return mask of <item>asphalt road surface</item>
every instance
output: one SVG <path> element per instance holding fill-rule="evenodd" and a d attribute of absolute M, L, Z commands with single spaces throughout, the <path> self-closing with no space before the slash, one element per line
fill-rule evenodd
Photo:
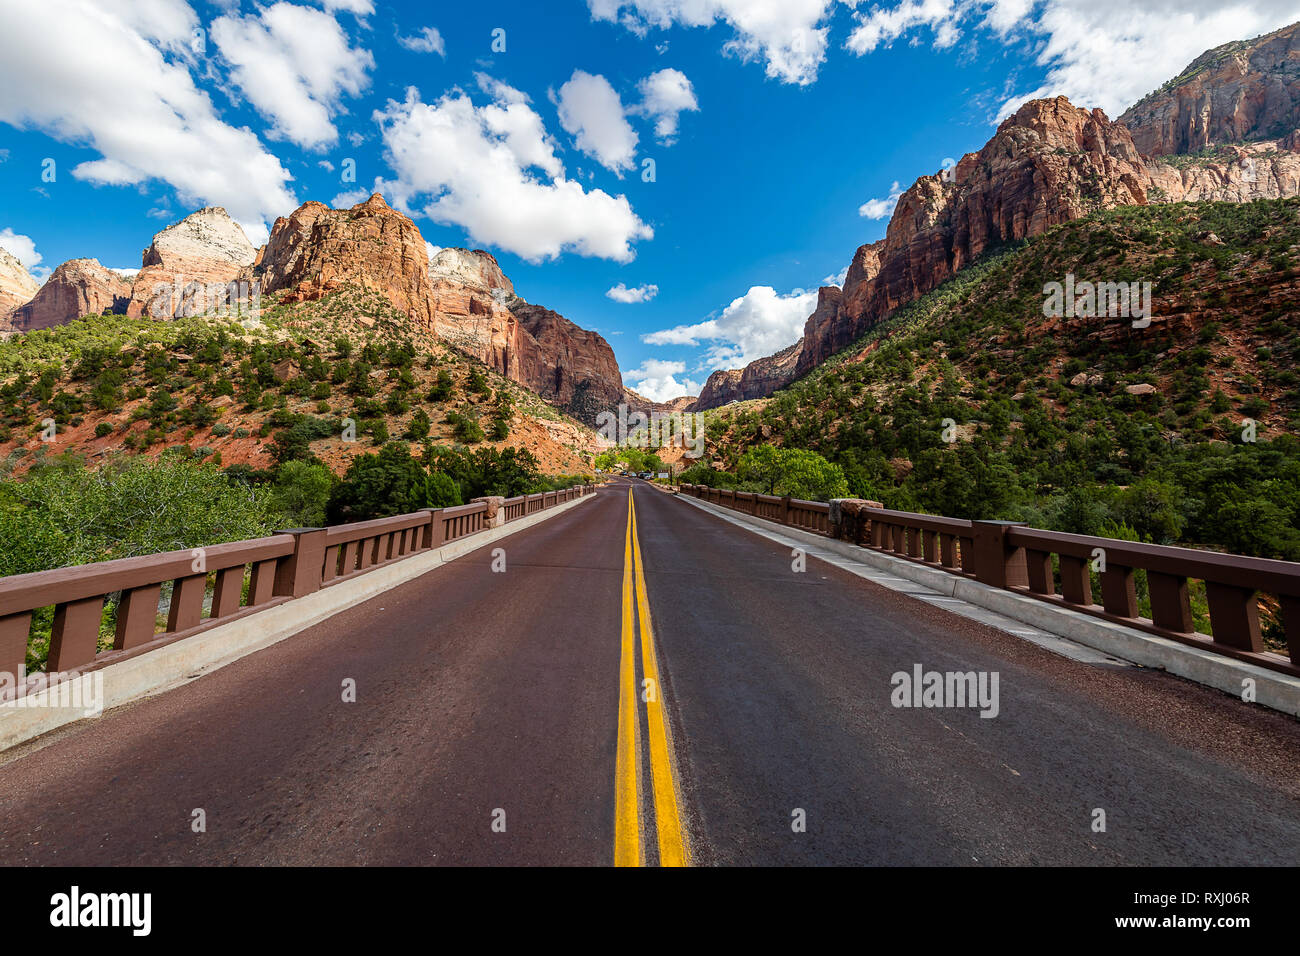
<path fill-rule="evenodd" d="M 1078 663 L 885 589 L 809 557 L 802 572 L 790 552 L 640 482 L 603 487 L 595 500 L 501 541 L 506 568 L 496 572 L 487 547 L 171 692 L 106 713 L 7 756 L 0 768 L 0 862 L 4 864 L 580 864 L 1296 864 L 1300 853 L 1300 723 L 1161 673 Z M 981 707 L 900 707 L 894 674 L 926 671 L 998 674 L 997 716 L 981 717 Z"/>

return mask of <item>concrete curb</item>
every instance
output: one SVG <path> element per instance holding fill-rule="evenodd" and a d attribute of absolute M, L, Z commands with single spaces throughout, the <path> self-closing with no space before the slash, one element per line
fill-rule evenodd
<path fill-rule="evenodd" d="M 100 695 L 103 711 L 180 686 L 250 654 L 284 640 L 333 615 L 419 577 L 448 562 L 549 519 L 596 497 L 593 493 L 450 543 L 439 548 L 379 567 L 354 578 L 174 642 L 154 650 L 83 674 L 65 684 L 84 682 L 82 687 Z M 77 721 L 98 716 L 87 712 L 85 697 L 72 699 L 76 706 L 18 706 L 14 703 L 0 704 L 0 752 Z"/>
<path fill-rule="evenodd" d="M 922 586 L 934 592 L 994 612 L 1081 645 L 1148 668 L 1161 669 L 1175 675 L 1224 692 L 1240 700 L 1247 680 L 1254 680 L 1255 703 L 1295 716 L 1300 716 L 1300 679 L 1061 607 L 856 545 L 767 521 L 685 495 L 677 495 L 683 501 L 769 539 L 784 538 L 804 543 L 815 549 L 828 551 Z"/>

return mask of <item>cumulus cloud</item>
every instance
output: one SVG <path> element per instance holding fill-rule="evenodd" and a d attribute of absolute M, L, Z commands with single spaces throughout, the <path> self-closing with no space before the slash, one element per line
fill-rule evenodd
<path fill-rule="evenodd" d="M 889 195 L 885 198 L 870 199 L 859 207 L 858 213 L 861 217 L 876 220 L 890 217 L 902 194 L 902 190 L 899 182 L 895 181 L 892 185 Z"/>
<path fill-rule="evenodd" d="M 1300 5 L 1293 0 L 1241 0 L 1227 5 L 1218 0 L 998 0 L 988 3 L 972 3 L 959 0 L 905 0 L 853 13 L 856 22 L 845 45 L 852 52 L 864 55 L 907 35 L 915 42 L 927 30 L 936 49 L 950 47 L 966 32 L 986 31 L 994 41 L 1029 50 L 1037 65 L 1046 69 L 1044 83 L 1002 101 L 997 119 L 1012 112 L 1027 99 L 1064 95 L 1077 105 L 1102 108 L 1113 117 L 1176 74 L 1203 51 L 1229 41 L 1267 33 L 1300 19 Z"/>
<path fill-rule="evenodd" d="M 329 203 L 332 209 L 346 209 L 365 201 L 373 192 L 364 188 L 358 188 L 353 190 L 342 192 L 334 196 Z"/>
<path fill-rule="evenodd" d="M 680 114 L 687 111 L 699 111 L 699 106 L 691 82 L 682 72 L 670 68 L 655 72 L 641 80 L 638 86 L 643 101 L 635 108 L 637 112 L 654 120 L 656 137 L 667 146 L 675 142 Z"/>
<path fill-rule="evenodd" d="M 816 309 L 817 292 L 796 289 L 785 295 L 768 286 L 756 286 L 724 308 L 719 316 L 696 324 L 679 326 L 642 335 L 642 340 L 648 344 L 663 345 L 708 346 L 703 358 L 703 369 L 736 368 L 790 346 L 801 337 L 806 318 Z"/>
<path fill-rule="evenodd" d="M 154 178 L 170 184 L 188 205 L 223 205 L 247 230 L 298 205 L 286 185 L 291 175 L 248 128 L 234 128 L 219 119 L 207 94 L 196 88 L 188 64 L 193 58 L 190 42 L 199 23 L 192 9 L 178 0 L 133 3 L 128 0 L 45 0 L 40 4 L 6 3 L 0 9 L 0 121 L 21 128 L 36 128 L 60 141 L 90 147 L 101 156 L 73 167 L 72 176 L 98 184 L 136 186 Z"/>
<path fill-rule="evenodd" d="M 0 246 L 18 260 L 21 265 L 38 280 L 43 280 L 49 273 L 51 269 L 40 267 L 44 257 L 36 250 L 35 243 L 29 236 L 15 233 L 11 228 L 7 227 L 0 231 Z"/>
<path fill-rule="evenodd" d="M 575 70 L 570 79 L 561 86 L 555 99 L 562 127 L 572 136 L 578 149 L 595 159 L 608 169 L 620 175 L 634 166 L 638 136 L 626 119 L 626 112 L 619 95 L 605 77 Z"/>
<path fill-rule="evenodd" d="M 415 52 L 426 53 L 436 53 L 445 58 L 446 54 L 445 44 L 439 30 L 433 27 L 423 27 L 414 36 L 398 36 L 398 43 L 404 48 Z"/>
<path fill-rule="evenodd" d="M 656 402 L 666 402 L 675 398 L 692 395 L 698 395 L 702 387 L 700 383 L 684 378 L 679 381 L 676 376 L 681 375 L 687 370 L 684 362 L 647 359 L 637 368 L 624 373 L 624 384 L 640 394 Z"/>
<path fill-rule="evenodd" d="M 835 0 L 587 0 L 593 19 L 620 23 L 637 34 L 644 35 L 652 28 L 666 29 L 674 25 L 689 27 L 708 27 L 720 21 L 732 27 L 732 36 L 724 43 L 723 52 L 746 61 L 760 59 L 766 62 L 766 76 L 782 82 L 803 85 L 813 83 L 825 58 L 828 29 L 820 25 L 835 4 Z"/>
<path fill-rule="evenodd" d="M 935 31 L 934 45 L 939 48 L 951 46 L 958 37 L 957 18 L 961 15 L 952 0 L 907 0 L 893 7 L 872 7 L 868 13 L 854 13 L 857 24 L 850 34 L 845 47 L 859 55 L 872 52 L 882 45 L 887 45 L 904 34 L 919 27 L 925 27 Z"/>
<path fill-rule="evenodd" d="M 659 290 L 657 285 L 651 284 L 630 288 L 621 282 L 605 292 L 607 297 L 617 302 L 628 304 L 648 302 L 656 296 Z"/>
<path fill-rule="evenodd" d="M 273 124 L 271 137 L 286 139 L 304 148 L 317 149 L 337 143 L 338 133 L 330 118 L 339 110 L 343 95 L 358 96 L 369 84 L 368 70 L 375 66 L 370 51 L 350 45 L 348 36 L 330 13 L 280 1 L 254 15 L 219 17 L 211 26 L 212 37 L 231 69 L 232 78 L 255 108 Z"/>
<path fill-rule="evenodd" d="M 653 230 L 636 215 L 625 195 L 614 197 L 599 189 L 586 190 L 567 176 L 540 116 L 530 107 L 522 93 L 486 76 L 479 76 L 480 88 L 491 95 L 491 102 L 477 106 L 468 93 L 454 88 L 432 103 L 423 103 L 413 87 L 402 102 L 392 101 L 373 115 L 381 128 L 386 160 L 398 178 L 383 185 L 399 207 L 419 212 L 435 222 L 462 227 L 476 243 L 501 248 L 533 262 L 557 257 L 564 251 L 625 262 L 634 258 L 633 242 L 653 238 Z"/>

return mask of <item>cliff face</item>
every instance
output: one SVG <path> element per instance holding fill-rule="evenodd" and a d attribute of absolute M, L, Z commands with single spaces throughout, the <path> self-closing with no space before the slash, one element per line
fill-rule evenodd
<path fill-rule="evenodd" d="M 4 249 L 0 249 L 0 321 L 4 321 L 13 309 L 30 301 L 38 293 L 39 285 L 18 260 Z"/>
<path fill-rule="evenodd" d="M 695 406 L 700 409 L 768 395 L 811 370 L 893 313 L 944 282 L 997 244 L 1031 237 L 1097 210 L 1156 202 L 1246 201 L 1300 196 L 1300 28 L 1298 24 L 1257 40 L 1225 45 L 1202 55 L 1178 78 L 1112 122 L 1102 111 L 1076 108 L 1063 97 L 1028 102 L 1002 124 L 981 151 L 964 156 L 950 174 L 922 177 L 900 198 L 883 239 L 857 249 L 838 300 L 824 289 L 797 345 L 742 369 L 713 373 Z"/>
<path fill-rule="evenodd" d="M 201 313 L 226 301 L 219 287 L 234 280 L 256 260 L 257 251 L 240 228 L 220 206 L 200 210 L 157 234 L 142 255 L 142 267 L 135 277 L 127 314 L 133 317 L 169 318 Z"/>
<path fill-rule="evenodd" d="M 511 379 L 529 385 L 520 370 L 519 357 L 524 348 L 518 321 L 508 305 L 516 299 L 512 283 L 504 275 L 494 257 L 487 252 L 449 248 L 438 251 L 428 262 L 433 328 L 438 336 L 493 367 Z"/>
<path fill-rule="evenodd" d="M 949 180 L 942 175 L 922 176 L 900 199 L 883 240 L 858 249 L 846 278 L 841 303 L 823 297 L 805 327 L 803 346 L 794 374 L 801 376 L 859 337 L 881 319 L 947 280 L 994 245 L 1038 234 L 1097 209 L 1147 202 L 1145 166 L 1126 129 L 1109 121 L 1101 111 L 1075 108 L 1063 97 L 1028 102 L 1002 124 L 993 137 L 979 152 L 962 157 Z"/>
<path fill-rule="evenodd" d="M 335 210 L 311 201 L 276 223 L 254 271 L 261 276 L 265 293 L 281 291 L 290 300 L 315 299 L 350 284 L 379 291 L 415 323 L 590 424 L 599 412 L 615 406 L 625 398 L 621 377 L 612 349 L 599 334 L 582 329 L 555 312 L 523 302 L 493 256 L 485 251 L 445 248 L 429 256 L 426 243 L 414 223 L 376 195 L 349 210 Z"/>
<path fill-rule="evenodd" d="M 594 424 L 600 412 L 614 409 L 626 399 L 620 371 L 612 349 L 599 333 L 583 329 L 556 312 L 520 301 L 512 309 L 519 322 L 516 356 L 518 380 L 549 401 L 589 424 Z"/>
<path fill-rule="evenodd" d="M 767 396 L 792 380 L 803 344 L 802 340 L 780 352 L 752 362 L 742 370 L 721 370 L 713 372 L 707 380 L 699 396 L 686 407 L 689 412 L 722 406 L 734 401 L 742 401 Z M 832 289 L 838 295 L 840 289 Z"/>
<path fill-rule="evenodd" d="M 1213 144 L 1285 137 L 1300 126 L 1300 25 L 1295 24 L 1254 40 L 1232 42 L 1210 50 L 1195 59 L 1179 76 L 1126 111 L 1119 120 L 1130 129 L 1136 147 L 1147 156 L 1197 152 Z"/>
<path fill-rule="evenodd" d="M 10 323 L 14 329 L 25 332 L 65 324 L 80 316 L 108 313 L 123 314 L 131 301 L 131 282 L 120 274 L 104 267 L 95 259 L 73 259 L 58 266 L 32 299 L 11 314 Z"/>
<path fill-rule="evenodd" d="M 311 301 L 351 285 L 382 293 L 394 307 L 425 328 L 434 328 L 427 245 L 413 221 L 390 208 L 379 194 L 347 210 L 334 210 L 318 202 L 307 202 L 289 216 L 276 219 L 266 246 L 258 256 L 253 272 L 261 278 L 263 294 L 282 292 L 284 301 Z"/>

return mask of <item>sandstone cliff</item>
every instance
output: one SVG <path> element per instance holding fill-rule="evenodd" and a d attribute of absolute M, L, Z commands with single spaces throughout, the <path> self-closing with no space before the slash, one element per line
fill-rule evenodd
<path fill-rule="evenodd" d="M 396 309 L 426 328 L 434 328 L 427 245 L 412 220 L 390 208 L 377 193 L 348 210 L 333 210 L 319 202 L 309 201 L 289 216 L 276 219 L 267 244 L 259 254 L 252 273 L 261 279 L 263 295 L 281 291 L 285 301 L 311 301 L 350 285 L 382 293 Z"/>
<path fill-rule="evenodd" d="M 1228 42 L 1197 57 L 1180 75 L 1134 105 L 1118 119 L 1131 130 L 1134 143 L 1147 156 L 1197 152 L 1213 144 L 1281 138 L 1300 127 L 1300 24 L 1295 24 L 1253 40 Z"/>
<path fill-rule="evenodd" d="M 258 252 L 241 229 L 221 207 L 208 207 L 194 213 L 157 234 L 142 256 L 142 267 L 135 277 L 127 314 L 133 317 L 169 318 L 201 313 L 226 302 L 218 288 L 237 279 L 242 270 L 254 263 Z"/>
<path fill-rule="evenodd" d="M 13 309 L 30 301 L 38 293 L 39 285 L 18 260 L 4 249 L 0 249 L 0 321 L 4 320 Z"/>
<path fill-rule="evenodd" d="M 18 332 L 49 328 L 66 323 L 80 316 L 110 313 L 120 314 L 125 312 L 131 299 L 131 282 L 119 273 L 104 267 L 95 259 L 73 259 L 58 266 L 30 301 L 13 312 L 9 322 Z"/>

